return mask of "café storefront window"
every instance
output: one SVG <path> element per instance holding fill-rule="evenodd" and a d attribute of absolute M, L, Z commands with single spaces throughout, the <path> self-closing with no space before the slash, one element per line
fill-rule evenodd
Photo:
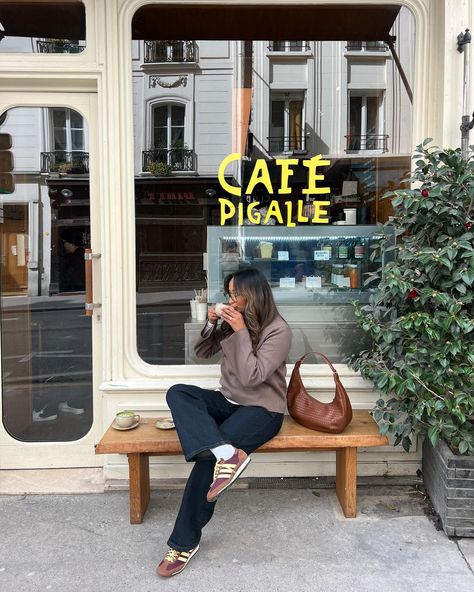
<path fill-rule="evenodd" d="M 292 362 L 306 351 L 324 349 L 336 363 L 363 346 L 350 303 L 351 299 L 367 302 L 374 285 L 365 285 L 367 274 L 385 263 L 388 253 L 371 261 L 370 254 L 381 237 L 377 224 L 386 222 L 393 213 L 382 195 L 400 184 L 409 170 L 412 145 L 412 107 L 404 86 L 393 82 L 399 74 L 388 51 L 366 51 L 361 61 L 358 51 L 347 49 L 350 39 L 304 41 L 279 41 L 275 39 L 193 39 L 194 61 L 192 66 L 181 61 L 145 63 L 147 47 L 164 40 L 136 37 L 132 45 L 135 157 L 137 344 L 139 355 L 151 365 L 217 363 L 218 357 L 202 361 L 194 355 L 193 344 L 204 323 L 192 301 L 219 302 L 224 300 L 223 282 L 227 274 L 249 266 L 258 267 L 270 281 L 278 308 L 293 330 Z M 403 35 L 397 39 L 402 67 L 409 81 L 413 81 L 414 16 L 406 8 L 397 8 L 391 21 Z M 321 161 L 319 186 L 328 190 L 322 196 L 311 190 L 308 163 L 317 158 Z M 169 155 L 174 151 L 189 152 L 193 168 L 174 167 Z M 385 38 L 360 41 L 360 48 L 384 47 Z M 154 166 L 143 167 L 145 154 L 152 152 L 160 157 Z M 287 192 L 282 191 L 282 168 L 291 167 Z M 267 182 L 258 181 L 256 170 L 266 170 Z M 147 144 L 145 129 L 153 129 L 152 142 Z M 328 201 L 320 217 L 318 201 Z M 230 153 L 242 155 L 223 163 Z"/>

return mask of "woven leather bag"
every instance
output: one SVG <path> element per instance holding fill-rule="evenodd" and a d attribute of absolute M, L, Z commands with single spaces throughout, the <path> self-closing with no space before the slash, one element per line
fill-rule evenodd
<path fill-rule="evenodd" d="M 300 358 L 295 364 L 288 387 L 287 396 L 288 412 L 295 421 L 310 429 L 332 433 L 338 433 L 343 431 L 352 419 L 352 407 L 346 391 L 339 378 L 337 371 L 326 356 L 319 352 L 309 352 Z M 323 403 L 308 394 L 303 384 L 300 374 L 300 365 L 306 357 L 313 354 L 321 356 L 329 365 L 333 373 L 335 384 L 335 397 L 330 403 Z"/>

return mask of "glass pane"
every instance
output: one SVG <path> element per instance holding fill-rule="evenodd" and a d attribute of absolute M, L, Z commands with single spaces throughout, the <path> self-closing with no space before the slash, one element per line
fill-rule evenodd
<path fill-rule="evenodd" d="M 30 442 L 80 440 L 92 426 L 92 350 L 91 319 L 84 314 L 84 249 L 90 245 L 89 182 L 87 175 L 88 159 L 82 155 L 78 161 L 55 151 L 55 145 L 45 152 L 41 152 L 49 138 L 31 130 L 43 130 L 42 122 L 48 119 L 63 122 L 61 111 L 44 108 L 11 108 L 1 130 L 12 134 L 15 167 L 13 171 L 14 193 L 8 196 L 0 195 L 1 212 L 0 227 L 2 261 L 1 288 L 2 374 L 3 420 L 5 428 L 15 439 Z M 29 171 L 22 174 L 17 165 Z M 82 173 L 81 178 L 74 177 L 75 172 Z"/>
<path fill-rule="evenodd" d="M 184 126 L 185 108 L 181 106 L 177 106 L 173 105 L 171 108 L 171 124 L 174 126 Z"/>
<path fill-rule="evenodd" d="M 0 41 L 0 53 L 29 53 L 52 54 L 79 54 L 85 49 L 86 29 L 85 6 L 80 2 L 72 2 L 58 0 L 54 2 L 28 2 L 25 7 L 25 2 L 14 2 L 0 3 L 0 21 L 3 35 Z"/>
<path fill-rule="evenodd" d="M 272 43 L 272 47 L 273 51 L 285 51 L 286 46 L 286 42 L 284 41 L 273 41 Z"/>
<path fill-rule="evenodd" d="M 54 145 L 53 147 L 55 151 L 66 151 L 68 146 L 67 145 L 67 137 L 65 128 L 54 128 Z"/>
<path fill-rule="evenodd" d="M 74 128 L 71 132 L 72 143 L 71 148 L 73 150 L 83 150 L 84 148 L 84 135 L 82 130 L 74 130 Z"/>
<path fill-rule="evenodd" d="M 161 126 L 165 126 L 167 125 L 168 117 L 168 106 L 166 105 L 161 105 L 163 106 L 155 107 L 154 112 L 154 123 L 155 127 Z"/>
<path fill-rule="evenodd" d="M 184 147 L 184 128 L 180 128 L 174 127 L 171 130 L 171 147 L 177 149 L 183 149 Z"/>
<path fill-rule="evenodd" d="M 53 124 L 55 128 L 65 128 L 66 126 L 66 114 L 67 110 L 65 109 L 54 109 L 52 110 L 53 116 Z"/>
<path fill-rule="evenodd" d="M 211 364 L 219 362 L 219 354 L 209 359 L 197 358 L 193 346 L 205 322 L 192 313 L 197 298 L 210 304 L 224 300 L 224 277 L 248 266 L 261 270 L 270 282 L 279 309 L 292 328 L 294 343 L 289 359 L 294 360 L 310 349 L 323 349 L 336 361 L 363 346 L 349 300 L 367 302 L 373 288 L 364 286 L 365 275 L 381 264 L 369 260 L 370 247 L 377 240 L 375 223 L 386 221 L 392 213 L 380 200 L 384 189 L 400 182 L 409 166 L 412 110 L 392 60 L 366 58 L 350 54 L 344 41 L 328 41 L 208 40 L 185 41 L 197 64 L 194 70 L 162 64 L 155 58 L 153 74 L 160 79 L 152 88 L 139 58 L 151 53 L 150 45 L 170 47 L 170 41 L 136 39 L 131 61 L 135 98 L 146 87 L 146 100 L 134 102 L 135 172 L 137 344 L 138 354 L 149 364 Z M 402 6 L 396 28 L 404 70 L 413 82 L 413 15 Z M 315 186 L 330 188 L 327 196 L 309 195 L 307 161 L 320 154 L 331 163 L 317 171 L 325 176 Z M 377 91 L 382 81 L 386 81 L 390 112 L 377 114 Z M 314 200 L 329 200 L 325 225 L 314 220 Z M 283 163 L 276 161 L 286 157 L 293 160 L 286 193 L 280 192 Z M 243 155 L 225 168 L 226 185 L 219 183 L 218 173 L 224 159 L 231 153 Z M 160 142 L 169 149 L 150 151 L 144 140 L 154 128 L 155 145 Z M 149 121 L 148 100 L 162 106 L 161 116 Z M 283 57 L 269 50 L 296 52 L 307 46 L 310 59 L 305 54 Z M 260 172 L 267 169 L 266 182 L 251 183 L 256 166 Z M 241 190 L 240 196 L 227 193 L 228 184 Z M 387 121 L 386 135 L 379 134 L 381 121 Z M 146 5 L 151 15 L 155 5 Z"/>
<path fill-rule="evenodd" d="M 271 152 L 279 152 L 283 151 L 285 139 L 284 138 L 284 126 L 285 106 L 285 102 L 280 100 L 271 100 L 271 123 L 270 127 L 269 150 Z"/>
<path fill-rule="evenodd" d="M 154 148 L 167 148 L 167 128 L 165 127 L 155 127 L 154 132 Z"/>
<path fill-rule="evenodd" d="M 73 110 L 69 110 L 68 114 L 70 118 L 71 124 L 71 128 L 83 129 L 84 127 L 84 121 L 82 116 L 77 112 Z"/>
<path fill-rule="evenodd" d="M 378 97 L 367 97 L 367 134 L 378 134 L 378 121 L 379 101 Z"/>
<path fill-rule="evenodd" d="M 362 97 L 357 97 L 351 96 L 350 99 L 349 127 L 348 148 L 350 150 L 359 150 L 360 148 L 361 137 Z"/>

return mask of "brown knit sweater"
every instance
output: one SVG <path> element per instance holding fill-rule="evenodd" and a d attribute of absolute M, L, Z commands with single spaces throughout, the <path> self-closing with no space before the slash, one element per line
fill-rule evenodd
<path fill-rule="evenodd" d="M 195 352 L 198 357 L 205 358 L 212 357 L 217 351 L 222 351 L 220 389 L 223 395 L 241 405 L 248 406 L 254 405 L 263 407 L 274 412 L 284 413 L 286 408 L 286 361 L 291 345 L 291 331 L 287 323 L 278 315 L 263 331 L 257 349 L 257 355 L 253 353 L 250 335 L 246 328 L 234 333 L 227 324 L 224 329 L 215 325 L 210 333 L 203 337 L 205 330 L 195 344 Z"/>

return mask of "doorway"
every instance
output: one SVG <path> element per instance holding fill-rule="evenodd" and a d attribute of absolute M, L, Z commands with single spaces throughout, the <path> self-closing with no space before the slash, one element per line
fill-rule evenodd
<path fill-rule="evenodd" d="M 13 180 L 12 192 L 0 194 L 2 217 L 0 222 L 1 254 L 0 286 L 1 290 L 2 382 L 2 422 L 0 446 L 9 446 L 9 453 L 4 455 L 13 468 L 50 466 L 92 466 L 97 464 L 93 454 L 94 404 L 94 379 L 101 364 L 94 343 L 100 343 L 99 324 L 85 313 L 85 250 L 98 243 L 97 228 L 98 204 L 91 206 L 94 184 L 89 166 L 96 152 L 96 95 L 76 95 L 54 96 L 52 103 L 42 94 L 43 103 L 24 105 L 4 110 L 0 132 L 12 136 Z M 93 265 L 93 271 L 96 276 L 98 265 Z"/>

